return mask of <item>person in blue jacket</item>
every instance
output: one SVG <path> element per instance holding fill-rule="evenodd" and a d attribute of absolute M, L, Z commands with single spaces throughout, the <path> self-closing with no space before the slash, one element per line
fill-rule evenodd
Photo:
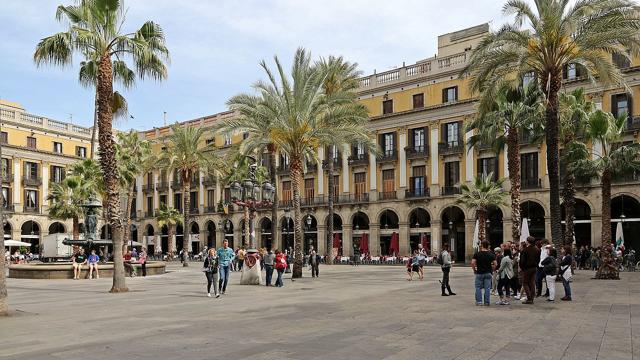
<path fill-rule="evenodd" d="M 235 257 L 235 252 L 228 245 L 228 240 L 224 239 L 222 248 L 217 249 L 217 253 L 219 261 L 219 269 L 220 267 L 219 276 L 219 287 L 221 294 L 225 294 L 230 274 L 230 265 Z"/>

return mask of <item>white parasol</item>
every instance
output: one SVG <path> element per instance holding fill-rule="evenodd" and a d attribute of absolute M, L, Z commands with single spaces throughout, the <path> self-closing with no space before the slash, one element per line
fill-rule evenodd
<path fill-rule="evenodd" d="M 476 220 L 473 236 L 473 246 L 474 250 L 478 251 L 480 247 L 479 234 L 479 220 Z"/>
<path fill-rule="evenodd" d="M 521 233 L 520 238 L 520 242 L 528 241 L 527 240 L 527 239 L 530 235 L 528 223 L 528 219 L 526 218 L 522 218 Z"/>

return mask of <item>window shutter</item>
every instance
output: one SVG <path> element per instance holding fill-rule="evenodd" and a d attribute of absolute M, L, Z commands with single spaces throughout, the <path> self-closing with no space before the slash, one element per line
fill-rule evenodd
<path fill-rule="evenodd" d="M 429 143 L 428 128 L 429 127 L 423 127 L 424 141 L 425 148 L 427 148 Z"/>
<path fill-rule="evenodd" d="M 55 181 L 56 180 L 55 175 L 54 169 L 55 170 L 54 166 L 50 166 L 49 170 L 49 174 L 50 180 L 53 179 Z"/>
<path fill-rule="evenodd" d="M 442 89 L 442 102 L 445 103 L 448 101 L 446 94 L 447 94 L 446 88 L 444 89 Z"/>
<path fill-rule="evenodd" d="M 397 150 L 398 143 L 397 142 L 397 132 L 393 132 L 392 134 L 393 144 L 392 148 L 395 153 Z"/>
<path fill-rule="evenodd" d="M 456 86 L 454 87 L 455 99 L 453 100 L 457 101 L 458 99 L 459 94 L 458 93 L 458 86 Z"/>
<path fill-rule="evenodd" d="M 460 169 L 459 162 L 455 162 L 453 163 L 454 165 L 454 184 L 456 184 L 460 182 Z"/>
<path fill-rule="evenodd" d="M 447 124 L 441 124 L 441 142 L 442 142 L 446 143 L 448 138 L 447 133 Z"/>
<path fill-rule="evenodd" d="M 384 134 L 379 134 L 378 139 L 379 137 L 379 145 L 382 149 L 384 152 Z"/>
<path fill-rule="evenodd" d="M 495 165 L 494 166 L 494 181 L 498 181 L 499 177 L 499 158 L 497 155 L 493 160 Z"/>
<path fill-rule="evenodd" d="M 566 80 L 568 77 L 568 64 L 564 64 L 562 68 L 562 76 L 563 80 Z"/>
<path fill-rule="evenodd" d="M 611 103 L 610 108 L 611 106 L 611 112 L 613 115 L 613 116 L 617 118 L 618 114 L 617 97 L 617 95 L 611 95 Z"/>
<path fill-rule="evenodd" d="M 458 121 L 458 132 L 457 137 L 459 141 L 460 145 L 462 145 L 463 138 L 463 134 L 464 130 L 463 127 L 463 123 L 462 121 Z"/>
<path fill-rule="evenodd" d="M 477 159 L 477 177 L 480 177 L 482 174 L 482 159 Z"/>
<path fill-rule="evenodd" d="M 628 120 L 630 123 L 633 119 L 633 98 L 631 94 L 626 94 L 627 98 L 628 114 Z"/>

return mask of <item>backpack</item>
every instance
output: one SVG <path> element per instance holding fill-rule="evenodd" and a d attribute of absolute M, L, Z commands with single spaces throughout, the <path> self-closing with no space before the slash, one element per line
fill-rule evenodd
<path fill-rule="evenodd" d="M 436 260 L 437 264 L 442 265 L 443 265 L 443 261 L 442 254 L 439 254 L 436 258 Z"/>
<path fill-rule="evenodd" d="M 549 259 L 548 262 L 545 258 L 545 263 L 547 263 L 543 266 L 543 270 L 544 274 L 550 276 L 557 275 L 557 264 L 556 259 L 550 256 L 546 258 Z"/>

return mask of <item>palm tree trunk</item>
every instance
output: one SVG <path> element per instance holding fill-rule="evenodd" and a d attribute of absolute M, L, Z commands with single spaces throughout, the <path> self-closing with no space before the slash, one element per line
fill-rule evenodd
<path fill-rule="evenodd" d="M 292 278 L 302 278 L 303 255 L 302 251 L 303 243 L 303 238 L 304 236 L 301 224 L 301 206 L 300 191 L 302 168 L 302 161 L 300 155 L 292 156 L 292 159 L 290 169 L 290 173 L 293 191 L 294 224 L 294 264 L 292 274 Z"/>
<path fill-rule="evenodd" d="M 182 178 L 183 185 L 183 199 L 184 207 L 183 212 L 184 216 L 183 235 L 183 254 L 182 258 L 183 262 L 183 267 L 188 267 L 188 262 L 187 262 L 190 246 L 190 189 L 191 175 L 190 171 L 182 171 L 183 179 Z"/>
<path fill-rule="evenodd" d="M 271 231 L 272 240 L 271 249 L 273 249 L 275 245 L 277 248 L 279 226 L 277 212 L 278 214 L 278 192 L 274 191 L 273 203 L 271 207 L 271 222 L 272 220 Z M 276 183 L 276 154 L 274 146 L 269 146 L 269 168 L 270 180 L 275 189 L 277 188 Z"/>
<path fill-rule="evenodd" d="M 108 224 L 112 226 L 114 257 L 114 265 L 113 284 L 110 292 L 128 292 L 125 281 L 123 255 L 121 251 L 123 244 L 122 224 L 120 214 L 120 200 L 118 190 L 118 174 L 112 130 L 112 124 L 113 116 L 111 106 L 113 91 L 112 62 L 109 54 L 105 54 L 100 60 L 97 86 L 99 139 L 100 151 L 100 165 L 104 175 L 106 202 L 105 211 L 107 215 Z"/>
<path fill-rule="evenodd" d="M 123 253 L 125 253 L 130 242 L 130 237 L 131 215 L 131 211 L 133 204 L 132 200 L 134 191 L 133 185 L 128 191 L 126 203 L 125 226 L 123 230 Z"/>
<path fill-rule="evenodd" d="M 5 258 L 3 253 L 0 256 L 0 316 L 4 316 L 8 315 L 8 297 L 6 280 L 5 267 Z M 0 191 L 0 249 L 4 250 L 4 221 L 4 199 Z M 0 159 L 2 155 L 2 146 L 0 143 Z M 0 183 L 2 178 L 1 174 L 3 169 L 0 168 Z"/>
<path fill-rule="evenodd" d="M 571 245 L 574 240 L 574 229 L 575 207 L 575 177 L 572 171 L 567 167 L 564 182 L 564 188 L 562 193 L 563 197 L 563 202 L 565 210 L 565 224 L 564 245 Z"/>
<path fill-rule="evenodd" d="M 94 120 L 92 130 L 91 140 L 90 151 L 90 159 L 95 160 L 95 141 L 97 129 L 98 115 L 97 116 L 98 102 L 98 94 L 96 90 L 95 101 L 94 116 Z"/>
<path fill-rule="evenodd" d="M 242 245 L 245 249 L 252 248 L 253 248 L 253 244 L 251 243 L 250 236 L 250 217 L 249 210 L 248 206 L 244 206 L 243 209 L 244 229 L 243 227 L 244 236 L 244 240 Z"/>
<path fill-rule="evenodd" d="M 168 250 L 167 248 L 168 255 L 170 259 L 173 259 L 176 252 L 176 239 L 174 239 L 174 234 L 173 225 L 168 224 L 168 229 Z"/>
<path fill-rule="evenodd" d="M 486 240 L 486 229 L 487 211 L 485 210 L 478 209 L 476 212 L 478 220 L 478 234 L 479 242 L 481 243 Z"/>
<path fill-rule="evenodd" d="M 547 92 L 546 125 L 547 164 L 549 181 L 550 208 L 551 234 L 553 244 L 559 247 L 562 243 L 562 231 L 561 222 L 559 164 L 559 122 L 558 117 L 559 101 L 558 94 L 561 84 L 561 72 L 550 74 L 549 79 L 549 88 Z"/>
<path fill-rule="evenodd" d="M 73 240 L 78 240 L 79 238 L 79 218 L 76 216 L 75 215 L 72 219 L 72 236 Z"/>
<path fill-rule="evenodd" d="M 611 191 L 612 175 L 610 169 L 605 169 L 602 174 L 601 179 L 602 205 L 601 235 L 602 239 L 602 263 L 595 276 L 596 279 L 619 279 L 619 271 L 614 263 L 612 254 L 611 231 Z"/>
<path fill-rule="evenodd" d="M 520 240 L 521 232 L 520 191 L 521 190 L 520 159 L 520 151 L 519 146 L 518 129 L 510 128 L 507 135 L 507 147 L 508 151 L 507 158 L 507 164 L 509 173 L 509 177 L 511 185 L 510 195 L 511 201 L 512 240 L 513 244 L 519 244 Z"/>
<path fill-rule="evenodd" d="M 334 195 L 333 191 L 334 185 L 334 178 L 333 174 L 334 170 L 333 153 L 333 146 L 329 146 L 328 149 L 327 171 L 328 173 L 328 215 L 329 221 L 327 225 L 327 231 L 328 235 L 327 244 L 327 250 L 329 255 L 328 260 L 330 265 L 332 265 L 334 261 L 333 248 L 334 226 Z"/>

